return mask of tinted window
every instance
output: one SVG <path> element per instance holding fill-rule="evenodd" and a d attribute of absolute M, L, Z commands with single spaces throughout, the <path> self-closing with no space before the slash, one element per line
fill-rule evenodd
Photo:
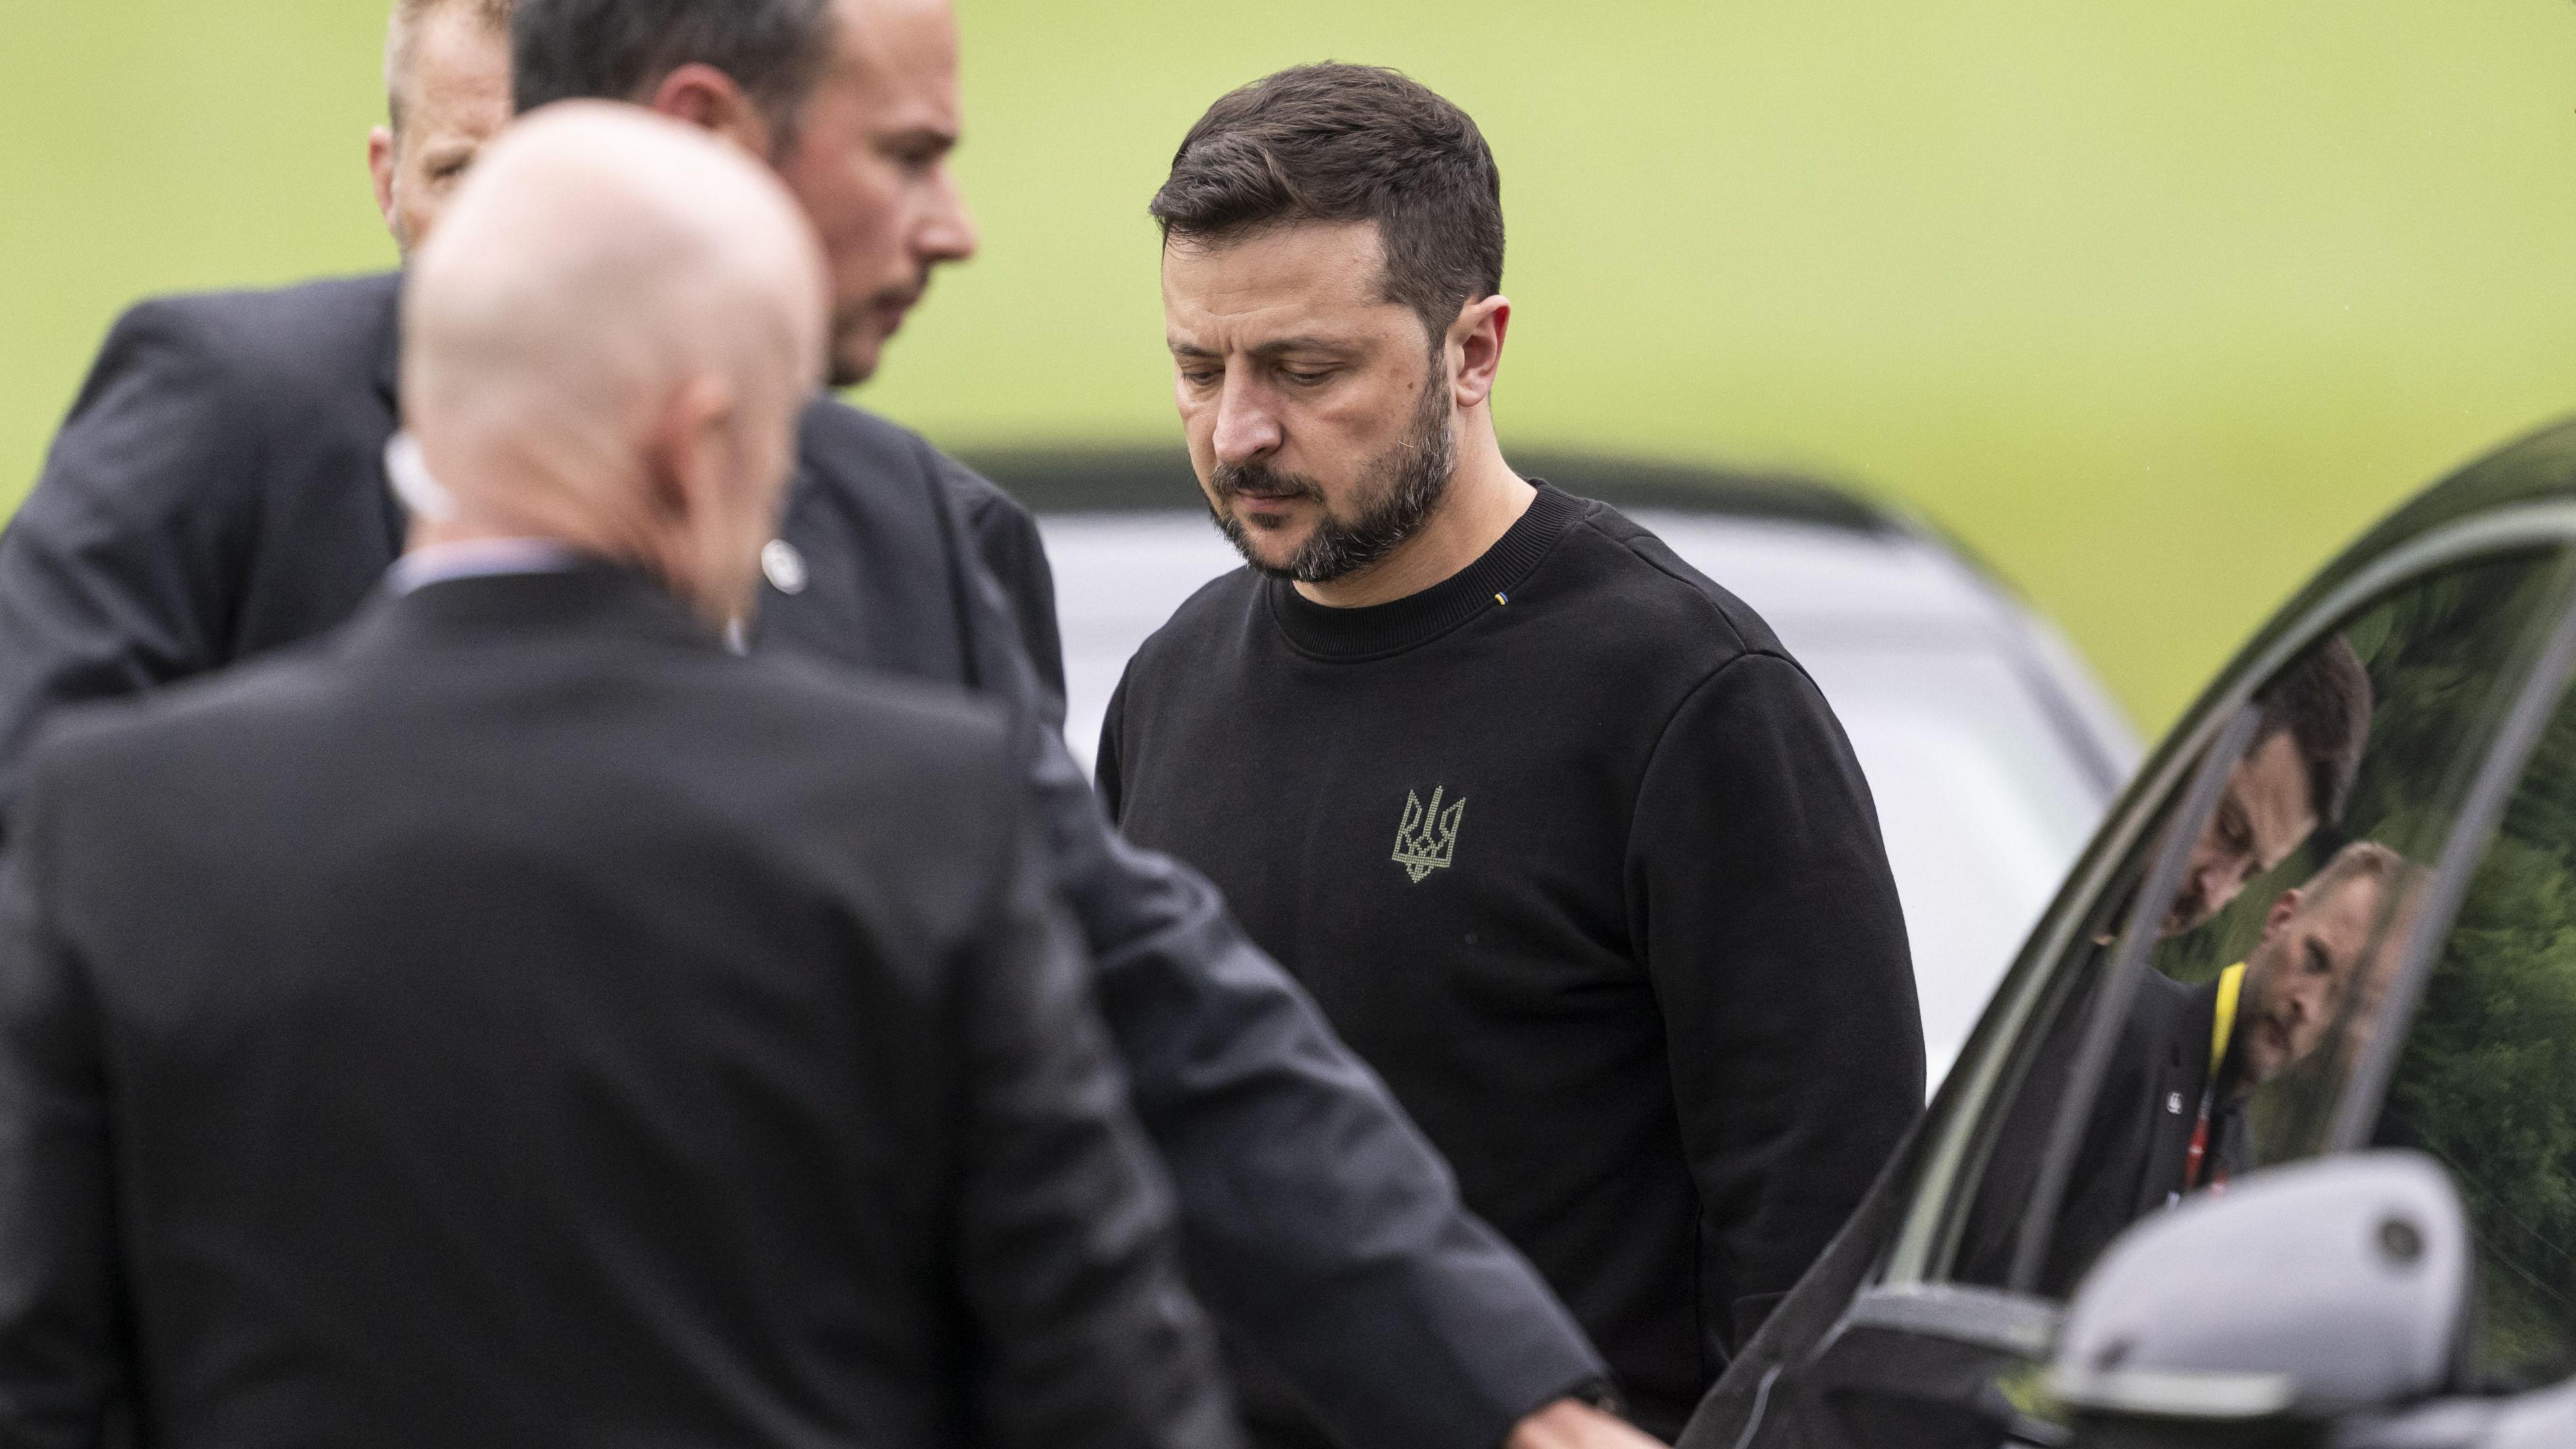
<path fill-rule="evenodd" d="M 2063 1297 L 2108 1242 L 2134 1220 L 2257 1168 L 2319 1152 L 2353 1058 L 2377 1029 L 2390 965 L 2493 721 L 2547 622 L 2561 582 L 2548 556 L 2533 554 L 2462 566 L 2410 584 L 2350 618 L 2269 679 L 2224 736 L 2225 757 L 2204 759 L 2160 806 L 2162 817 L 2101 893 L 2052 980 L 2053 995 L 2019 1045 L 2019 1085 L 1989 1116 L 1983 1171 L 1954 1221 L 1955 1278 Z"/>
<path fill-rule="evenodd" d="M 2563 706 L 2545 733 L 2475 876 L 2427 981 L 2375 1135 L 2380 1143 L 2426 1151 L 2447 1165 L 2470 1210 L 2483 1261 L 2479 1368 L 2503 1388 L 2537 1385 L 2576 1371 L 2576 702 Z"/>

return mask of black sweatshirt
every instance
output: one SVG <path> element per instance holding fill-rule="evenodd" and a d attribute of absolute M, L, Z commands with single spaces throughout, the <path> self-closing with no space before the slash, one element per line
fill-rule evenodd
<path fill-rule="evenodd" d="M 1467 1202 L 1533 1259 L 1602 1348 L 1643 1427 L 1671 1437 L 1737 1347 L 1853 1209 L 1922 1101 L 1924 1061 L 1905 932 L 1866 784 L 1829 706 L 1760 618 L 1614 509 L 1542 485 L 1526 514 L 1482 558 L 1442 584 L 1383 606 L 1335 610 L 1244 569 L 1209 583 L 1139 650 L 1109 708 L 1097 777 L 1107 805 L 1131 839 L 1194 863 L 1220 886 L 1254 939 L 1288 965 L 1453 1163 Z"/>

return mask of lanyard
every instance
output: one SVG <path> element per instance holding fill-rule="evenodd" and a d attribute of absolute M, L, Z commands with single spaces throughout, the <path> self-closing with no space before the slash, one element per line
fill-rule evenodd
<path fill-rule="evenodd" d="M 2209 1064 L 2187 1152 L 2183 1178 L 2185 1192 L 2199 1187 L 2210 1142 L 2216 1085 L 2231 1037 L 2246 969 L 2242 962 L 2227 968 L 2218 981 Z M 2214 1168 L 2209 1186 L 2213 1193 L 2223 1192 L 2228 1178 L 2223 1167 Z"/>

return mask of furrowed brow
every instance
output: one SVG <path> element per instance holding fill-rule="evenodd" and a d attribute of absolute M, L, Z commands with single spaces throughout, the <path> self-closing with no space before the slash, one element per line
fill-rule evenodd
<path fill-rule="evenodd" d="M 1270 358 L 1285 354 L 1302 352 L 1331 354 L 1338 356 L 1348 355 L 1360 349 L 1344 342 L 1311 336 L 1294 336 L 1264 343 L 1250 350 L 1255 357 Z"/>

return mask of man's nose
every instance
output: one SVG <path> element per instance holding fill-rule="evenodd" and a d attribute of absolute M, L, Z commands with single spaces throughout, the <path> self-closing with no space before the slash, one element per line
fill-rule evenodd
<path fill-rule="evenodd" d="M 2203 917 L 2214 913 L 2224 902 L 2229 873 L 2223 865 L 2209 865 L 2193 869 L 2186 877 L 2179 893 L 2179 899 L 2191 906 L 2193 915 Z"/>
<path fill-rule="evenodd" d="M 1277 451 L 1284 437 L 1276 416 L 1259 387 L 1239 369 L 1229 369 L 1217 403 L 1218 413 L 1211 445 L 1219 462 L 1240 467 Z"/>
<path fill-rule="evenodd" d="M 930 209 L 916 235 L 916 247 L 926 266 L 970 259 L 980 247 L 980 238 L 972 213 L 953 175 L 942 169 Z"/>
<path fill-rule="evenodd" d="M 2322 1004 L 2322 987 L 2310 980 L 2297 980 L 2292 983 L 2291 989 L 2282 994 L 2280 1010 L 2285 1024 L 2295 1029 L 2304 1027 L 2320 1015 Z"/>

